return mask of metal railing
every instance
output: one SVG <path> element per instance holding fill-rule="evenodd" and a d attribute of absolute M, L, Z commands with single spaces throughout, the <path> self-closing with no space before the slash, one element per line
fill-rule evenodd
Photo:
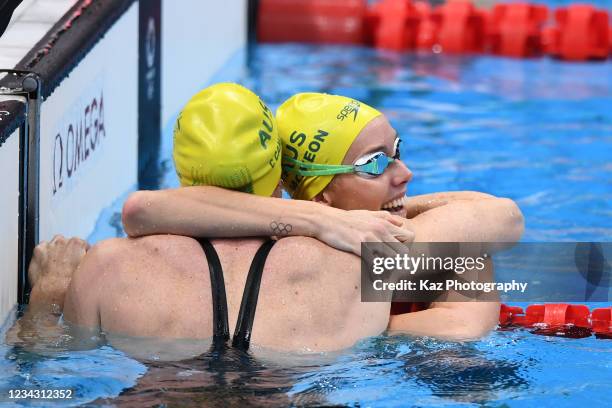
<path fill-rule="evenodd" d="M 27 303 L 27 298 L 30 290 L 27 277 L 27 269 L 33 253 L 34 248 L 38 242 L 39 230 L 39 167 L 40 145 L 40 107 L 42 95 L 41 88 L 41 79 L 36 73 L 25 71 L 0 69 L 0 73 L 3 77 L 0 83 L 0 95 L 6 95 L 25 99 L 25 120 L 20 128 L 19 153 L 19 178 L 18 263 L 18 300 L 20 304 Z"/>

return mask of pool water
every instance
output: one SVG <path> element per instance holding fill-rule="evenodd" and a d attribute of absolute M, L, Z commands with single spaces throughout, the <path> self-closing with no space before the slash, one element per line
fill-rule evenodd
<path fill-rule="evenodd" d="M 518 60 L 486 56 L 402 55 L 357 47 L 290 45 L 263 45 L 255 49 L 248 73 L 236 80 L 256 91 L 273 109 L 292 94 L 302 91 L 337 93 L 357 98 L 383 110 L 403 139 L 401 155 L 416 176 L 409 187 L 409 195 L 448 190 L 477 190 L 515 199 L 526 217 L 525 241 L 547 242 L 570 241 L 611 241 L 612 227 L 612 63 L 567 63 L 548 59 Z M 591 337 L 579 339 L 539 336 L 524 330 L 496 331 L 481 341 L 463 344 L 397 336 L 366 339 L 347 352 L 324 356 L 275 355 L 268 359 L 235 352 L 207 353 L 193 360 L 171 363 L 137 361 L 101 341 L 96 349 L 68 352 L 63 344 L 51 344 L 38 354 L 0 344 L 0 405 L 49 406 L 48 402 L 8 400 L 9 388 L 72 388 L 76 398 L 55 404 L 199 406 L 203 405 L 278 406 L 294 405 L 415 406 L 608 406 L 612 379 L 612 341 Z M 122 234 L 119 215 L 123 197 L 113 207 L 104 211 L 90 241 Z M 170 158 L 172 120 L 165 127 L 160 183 L 163 188 L 178 186 Z M 605 305 L 591 302 L 591 308 Z"/>

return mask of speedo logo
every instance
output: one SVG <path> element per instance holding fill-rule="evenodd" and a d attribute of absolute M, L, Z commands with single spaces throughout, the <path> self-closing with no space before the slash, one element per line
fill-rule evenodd
<path fill-rule="evenodd" d="M 352 114 L 353 116 L 353 121 L 355 121 L 357 117 L 360 106 L 360 102 L 353 100 L 352 101 L 345 106 L 344 106 L 340 112 L 337 116 L 338 120 L 342 121 Z"/>

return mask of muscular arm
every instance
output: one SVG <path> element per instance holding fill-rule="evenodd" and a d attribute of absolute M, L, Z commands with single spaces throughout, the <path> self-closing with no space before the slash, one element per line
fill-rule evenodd
<path fill-rule="evenodd" d="M 133 237 L 157 234 L 170 234 L 190 236 L 224 238 L 258 236 L 303 236 L 314 237 L 332 247 L 360 255 L 361 243 L 366 241 L 375 242 L 381 241 L 392 242 L 411 240 L 412 233 L 401 228 L 403 220 L 384 211 L 373 212 L 365 211 L 345 211 L 308 201 L 294 200 L 258 196 L 209 186 L 196 186 L 156 191 L 139 191 L 130 195 L 123 208 L 123 223 L 127 234 Z"/>
<path fill-rule="evenodd" d="M 389 332 L 396 332 L 405 333 L 417 336 L 429 336 L 449 340 L 471 340 L 479 338 L 485 335 L 497 325 L 499 314 L 499 303 L 495 302 L 444 302 L 442 303 L 433 303 L 429 309 L 417 312 L 391 316 L 388 328 Z"/>
<path fill-rule="evenodd" d="M 430 202 L 429 206 L 421 206 L 422 211 L 412 218 L 405 221 L 405 225 L 415 233 L 414 242 L 472 242 L 495 243 L 513 243 L 519 240 L 524 230 L 524 222 L 522 214 L 518 207 L 512 200 L 504 198 L 498 198 L 480 193 L 459 192 L 456 196 L 445 197 L 445 193 L 420 196 L 416 199 L 422 203 Z M 472 199 L 465 199 L 460 197 L 472 197 Z M 409 206 L 409 210 L 416 208 Z M 480 199 L 477 195 L 481 195 Z"/>
<path fill-rule="evenodd" d="M 215 187 L 201 186 L 154 191 L 139 191 L 130 195 L 123 208 L 123 224 L 128 235 L 133 237 L 163 233 L 191 236 L 232 237 L 282 235 L 292 235 L 313 236 L 317 227 L 316 213 L 325 211 L 315 203 L 302 201 L 289 204 L 284 200 L 247 194 Z M 279 229 L 274 223 L 292 227 Z"/>
<path fill-rule="evenodd" d="M 99 293 L 99 286 L 91 284 L 90 279 L 77 273 L 74 277 L 65 298 L 65 302 L 64 319 L 71 324 L 81 328 L 96 331 L 100 330 L 100 321 L 98 307 L 97 291 Z"/>
<path fill-rule="evenodd" d="M 489 199 L 495 199 L 496 197 L 492 195 L 484 193 L 471 191 L 449 191 L 447 192 L 442 192 L 426 194 L 409 197 L 406 202 L 407 214 L 407 218 L 413 218 L 422 213 L 438 207 L 443 206 L 456 201 L 475 201 Z"/>
<path fill-rule="evenodd" d="M 406 226 L 415 232 L 415 242 L 477 242 L 490 243 L 486 250 L 492 252 L 502 246 L 494 243 L 512 243 L 519 240 L 524 228 L 522 214 L 514 202 L 507 199 L 493 197 L 485 194 L 468 192 L 452 192 L 415 197 L 409 204 L 414 217 L 406 221 Z M 454 340 L 461 340 L 479 338 L 497 325 L 499 310 L 499 302 L 447 302 L 433 302 L 428 310 L 414 313 L 391 316 L 388 330 L 418 335 L 427 335 Z M 451 293 L 458 300 L 459 294 Z M 488 272 L 492 272 L 490 264 Z"/>

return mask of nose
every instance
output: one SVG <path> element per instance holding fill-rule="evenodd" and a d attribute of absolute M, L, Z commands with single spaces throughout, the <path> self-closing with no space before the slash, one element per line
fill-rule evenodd
<path fill-rule="evenodd" d="M 395 185 L 400 185 L 409 183 L 413 177 L 413 173 L 402 160 L 397 160 L 393 163 L 392 184 Z"/>

